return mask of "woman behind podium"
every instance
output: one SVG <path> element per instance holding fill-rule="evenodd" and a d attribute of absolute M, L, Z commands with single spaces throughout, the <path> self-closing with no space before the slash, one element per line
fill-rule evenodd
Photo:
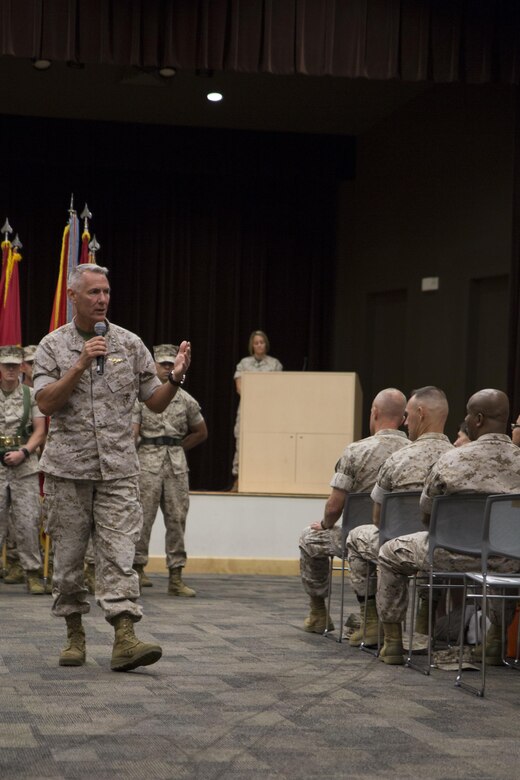
<path fill-rule="evenodd" d="M 283 367 L 280 361 L 268 354 L 270 347 L 269 340 L 265 332 L 259 330 L 255 330 L 250 334 L 248 346 L 249 355 L 241 359 L 237 365 L 234 376 L 236 391 L 240 397 L 241 391 L 241 376 L 243 372 L 254 371 L 282 371 Z M 235 450 L 232 467 L 233 483 L 232 491 L 236 491 L 238 486 L 239 443 L 240 431 L 240 401 L 239 403 L 234 427 L 235 445 Z"/>

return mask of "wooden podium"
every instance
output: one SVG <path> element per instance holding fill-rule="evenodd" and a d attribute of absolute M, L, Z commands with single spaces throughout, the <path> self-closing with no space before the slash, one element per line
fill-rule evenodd
<path fill-rule="evenodd" d="M 362 390 L 356 373 L 316 372 L 245 372 L 241 379 L 241 409 L 238 492 L 320 495 L 330 493 L 329 484 L 334 472 L 334 466 L 347 445 L 361 436 Z"/>

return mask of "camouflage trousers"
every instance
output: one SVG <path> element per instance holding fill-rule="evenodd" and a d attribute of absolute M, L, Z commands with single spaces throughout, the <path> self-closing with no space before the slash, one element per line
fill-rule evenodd
<path fill-rule="evenodd" d="M 395 538 L 387 542 L 380 548 L 378 562 L 377 610 L 382 622 L 399 623 L 405 619 L 408 603 L 408 577 L 418 572 L 427 572 L 428 568 L 427 560 L 429 535 L 426 531 Z M 435 552 L 434 569 L 441 571 L 480 571 L 480 559 L 472 557 L 455 554 L 439 548 Z M 489 569 L 500 574 L 519 572 L 520 562 L 501 558 L 489 560 Z M 488 602 L 490 606 L 489 616 L 492 623 L 501 625 L 501 603 L 497 600 Z M 515 602 L 506 602 L 506 621 L 507 625 L 512 621 Z"/>
<path fill-rule="evenodd" d="M 16 536 L 14 528 L 14 523 L 12 513 L 10 510 L 9 512 L 7 523 L 6 548 L 6 556 L 8 564 L 12 564 L 19 561 L 19 556 L 16 543 Z"/>
<path fill-rule="evenodd" d="M 26 571 L 34 571 L 40 569 L 42 564 L 39 539 L 40 533 L 41 505 L 38 473 L 18 478 L 6 467 L 0 466 L 0 550 L 2 549 L 8 530 L 13 534 L 22 568 Z"/>
<path fill-rule="evenodd" d="M 166 532 L 165 539 L 166 564 L 169 569 L 173 568 L 184 567 L 187 559 L 184 540 L 187 513 L 189 508 L 189 478 L 187 473 L 174 474 L 170 460 L 167 457 L 157 474 L 142 470 L 139 479 L 141 501 L 143 512 L 143 525 L 140 537 L 136 545 L 135 564 L 147 565 L 150 538 L 153 525 L 156 518 L 159 505 L 163 514 Z"/>
<path fill-rule="evenodd" d="M 341 542 L 341 526 L 335 526 L 331 529 L 323 530 L 315 530 L 307 526 L 303 531 L 299 541 L 300 553 L 300 571 L 303 587 L 310 596 L 327 598 L 330 567 L 330 556 L 342 557 Z"/>
<path fill-rule="evenodd" d="M 377 562 L 379 549 L 379 530 L 373 523 L 356 527 L 350 531 L 346 542 L 351 584 L 358 598 L 365 598 L 367 579 L 368 581 L 368 596 L 374 596 L 377 588 L 377 581 L 375 576 L 368 576 L 374 573 L 374 566 Z"/>
<path fill-rule="evenodd" d="M 90 535 L 93 539 L 96 571 L 96 601 L 104 611 L 106 620 L 110 622 L 121 613 L 130 613 L 134 622 L 142 618 L 142 607 L 136 603 L 139 596 L 138 576 L 133 567 L 135 548 L 142 527 L 142 517 L 137 476 L 114 480 L 72 480 L 46 475 L 44 489 L 44 512 L 46 532 L 51 536 L 54 552 L 53 601 L 52 614 L 64 617 L 73 613 L 88 613 L 90 609 L 83 577 L 84 560 Z"/>

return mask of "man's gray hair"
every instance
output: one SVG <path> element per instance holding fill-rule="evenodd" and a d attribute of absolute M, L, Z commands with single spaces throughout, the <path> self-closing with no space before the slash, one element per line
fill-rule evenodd
<path fill-rule="evenodd" d="M 78 264 L 69 274 L 68 279 L 68 288 L 77 291 L 82 279 L 83 274 L 87 272 L 100 274 L 107 278 L 108 274 L 108 268 L 89 263 L 82 264 Z"/>

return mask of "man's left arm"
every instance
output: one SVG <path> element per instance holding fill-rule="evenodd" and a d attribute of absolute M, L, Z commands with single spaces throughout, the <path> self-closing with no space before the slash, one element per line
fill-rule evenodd
<path fill-rule="evenodd" d="M 169 379 L 160 386 L 156 387 L 151 396 L 144 400 L 145 405 L 154 413 L 160 413 L 164 411 L 175 396 L 182 381 L 189 368 L 191 360 L 191 346 L 189 341 L 183 341 L 180 346 L 179 351 L 175 359 L 174 367 L 171 373 L 172 379 L 179 384 L 173 385 Z"/>
<path fill-rule="evenodd" d="M 191 450 L 206 440 L 208 436 L 208 432 L 206 424 L 204 420 L 199 423 L 191 426 L 188 434 L 182 439 L 182 446 L 185 451 Z"/>

